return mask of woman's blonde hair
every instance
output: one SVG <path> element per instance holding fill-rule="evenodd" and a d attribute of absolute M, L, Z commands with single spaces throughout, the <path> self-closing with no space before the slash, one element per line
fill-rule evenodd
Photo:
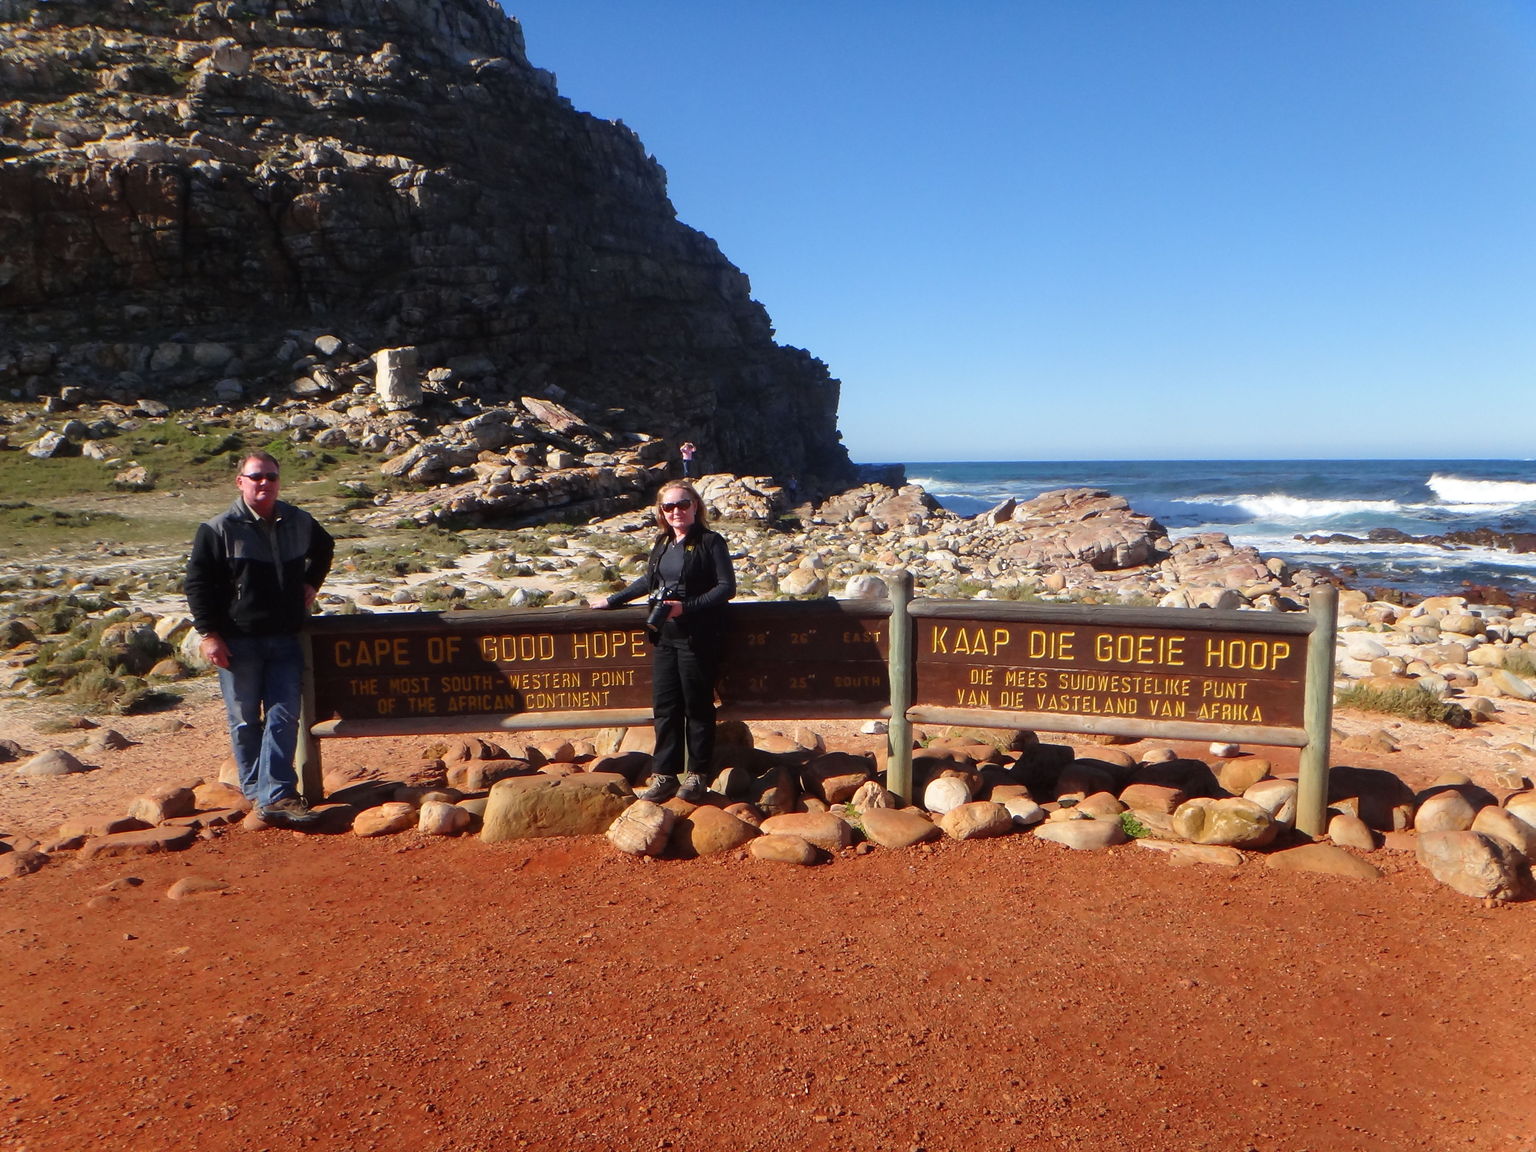
<path fill-rule="evenodd" d="M 670 535 L 670 528 L 661 507 L 668 492 L 685 492 L 693 503 L 695 511 L 695 524 L 700 531 L 707 527 L 707 510 L 697 490 L 687 481 L 669 481 L 658 490 L 653 511 L 658 528 L 666 535 Z"/>

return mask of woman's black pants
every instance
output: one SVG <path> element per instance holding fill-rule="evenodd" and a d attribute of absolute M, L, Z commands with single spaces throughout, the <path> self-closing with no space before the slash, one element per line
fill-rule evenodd
<path fill-rule="evenodd" d="M 655 743 L 653 758 L 653 773 L 676 776 L 684 771 L 684 753 L 686 745 L 687 770 L 710 778 L 712 767 L 716 715 L 714 692 L 718 658 L 697 652 L 688 643 L 663 640 L 653 650 L 653 704 Z"/>

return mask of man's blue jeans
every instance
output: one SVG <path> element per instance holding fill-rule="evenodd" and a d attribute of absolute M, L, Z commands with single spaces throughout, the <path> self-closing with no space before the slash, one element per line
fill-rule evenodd
<path fill-rule="evenodd" d="M 218 669 L 241 791 L 258 809 L 299 793 L 294 763 L 298 737 L 303 661 L 299 637 L 290 635 L 224 637 L 230 652 L 230 667 Z"/>

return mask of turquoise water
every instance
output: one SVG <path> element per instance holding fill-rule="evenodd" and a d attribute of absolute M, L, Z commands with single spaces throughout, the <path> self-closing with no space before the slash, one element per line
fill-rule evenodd
<path fill-rule="evenodd" d="M 1481 529 L 1507 533 L 1536 533 L 1536 460 L 1268 460 L 1264 461 L 918 462 L 904 464 L 909 478 L 958 514 L 973 515 L 1008 497 L 1026 499 L 1057 488 L 1102 488 L 1125 498 L 1136 511 L 1155 517 L 1175 535 L 1220 531 L 1237 543 L 1300 564 L 1344 569 L 1353 586 L 1392 586 L 1417 595 L 1458 591 L 1465 582 L 1497 585 L 1515 591 L 1536 592 L 1536 553 L 1521 554 L 1499 548 L 1448 548 L 1412 543 L 1312 544 L 1297 537 L 1343 533 L 1361 537 L 1378 528 L 1420 536 Z"/>

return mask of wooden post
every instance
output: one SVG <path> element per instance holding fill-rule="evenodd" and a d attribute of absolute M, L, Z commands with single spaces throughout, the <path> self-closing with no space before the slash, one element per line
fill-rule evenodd
<path fill-rule="evenodd" d="M 299 737 L 296 751 L 295 766 L 299 791 L 306 803 L 314 805 L 324 801 L 324 791 L 320 744 L 313 731 L 315 720 L 315 703 L 313 653 L 311 637 L 301 632 L 300 642 L 303 659 L 302 687 L 299 720 Z"/>
<path fill-rule="evenodd" d="M 913 656 L 914 627 L 909 611 L 913 590 L 913 579 L 910 571 L 899 570 L 885 574 L 891 605 L 889 624 L 889 661 L 890 711 L 888 727 L 887 787 L 903 806 L 914 803 L 912 772 L 912 728 L 907 713 L 913 702 L 915 663 Z"/>
<path fill-rule="evenodd" d="M 1300 756 L 1296 820 L 1296 829 L 1315 837 L 1325 835 L 1334 681 L 1335 650 L 1338 597 L 1336 588 L 1328 586 L 1313 590 L 1308 609 L 1315 624 L 1308 643 L 1305 690 L 1304 722 L 1309 741 Z"/>

